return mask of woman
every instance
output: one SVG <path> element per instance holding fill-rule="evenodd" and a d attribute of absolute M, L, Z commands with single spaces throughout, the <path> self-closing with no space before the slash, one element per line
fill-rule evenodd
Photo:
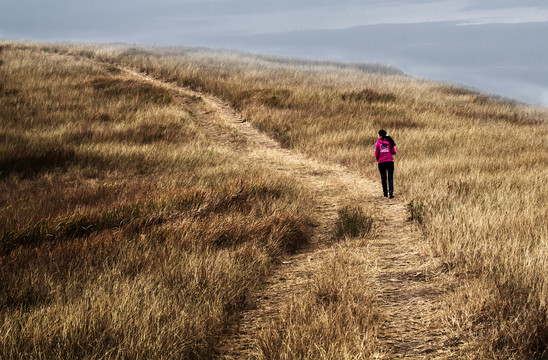
<path fill-rule="evenodd" d="M 394 140 L 389 136 L 385 130 L 380 130 L 378 140 L 375 146 L 375 157 L 378 163 L 378 167 L 381 174 L 381 178 L 383 190 L 383 196 L 393 198 L 393 183 L 394 161 L 392 155 L 397 153 Z M 388 187 L 387 184 L 387 179 L 388 181 Z"/>

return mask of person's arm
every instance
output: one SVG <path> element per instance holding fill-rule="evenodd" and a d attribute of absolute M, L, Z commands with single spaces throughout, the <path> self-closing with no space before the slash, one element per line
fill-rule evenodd
<path fill-rule="evenodd" d="M 379 160 L 380 152 L 379 145 L 378 141 L 375 146 L 375 149 L 374 154 L 377 161 Z"/>
<path fill-rule="evenodd" d="M 390 146 L 391 154 L 393 155 L 397 154 L 397 150 L 396 150 L 395 146 Z"/>

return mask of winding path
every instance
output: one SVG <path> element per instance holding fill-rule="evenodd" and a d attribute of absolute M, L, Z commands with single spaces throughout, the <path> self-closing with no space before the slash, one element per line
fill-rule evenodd
<path fill-rule="evenodd" d="M 220 99 L 161 81 L 129 69 L 124 69 L 125 76 L 136 78 L 169 89 L 179 101 L 190 98 L 203 100 L 207 120 L 204 126 L 208 126 L 213 137 L 220 141 L 230 141 L 230 137 L 221 130 L 228 129 L 246 144 L 242 152 L 243 161 L 251 161 L 276 170 L 302 183 L 313 195 L 316 200 L 312 215 L 318 222 L 311 244 L 301 252 L 286 259 L 273 273 L 262 291 L 255 295 L 253 303 L 235 323 L 232 335 L 222 342 L 219 349 L 221 359 L 245 359 L 258 357 L 255 335 L 279 314 L 279 309 L 294 296 L 308 290 L 304 285 L 335 251 L 332 240 L 332 232 L 338 216 L 337 212 L 340 207 L 349 204 L 359 204 L 373 214 L 377 230 L 367 241 L 366 251 L 361 252 L 364 261 L 377 263 L 373 281 L 378 295 L 376 303 L 382 319 L 377 336 L 377 349 L 376 358 L 389 359 L 405 358 L 412 359 L 454 358 L 456 349 L 449 345 L 444 327 L 438 315 L 452 280 L 438 270 L 439 266 L 429 258 L 424 256 L 422 235 L 413 223 L 409 221 L 405 205 L 401 199 L 385 199 L 380 196 L 380 184 L 365 178 L 339 165 L 322 163 L 291 150 L 281 148 L 279 144 L 244 121 L 241 116 Z"/>

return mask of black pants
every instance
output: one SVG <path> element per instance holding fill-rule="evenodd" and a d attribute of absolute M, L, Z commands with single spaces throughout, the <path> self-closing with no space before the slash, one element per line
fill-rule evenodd
<path fill-rule="evenodd" d="M 393 194 L 393 178 L 394 166 L 394 162 L 381 162 L 383 163 L 378 163 L 378 167 L 381 175 L 381 179 L 382 183 L 384 197 L 388 195 L 388 191 Z M 388 181 L 388 187 L 387 184 L 387 179 Z"/>

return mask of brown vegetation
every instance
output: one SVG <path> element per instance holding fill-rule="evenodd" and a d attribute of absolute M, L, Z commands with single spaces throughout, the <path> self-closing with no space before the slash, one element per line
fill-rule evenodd
<path fill-rule="evenodd" d="M 379 127 L 386 127 L 396 140 L 400 153 L 398 158 L 397 185 L 416 206 L 414 216 L 420 215 L 426 240 L 431 244 L 431 255 L 441 258 L 446 267 L 463 278 L 463 285 L 456 291 L 461 303 L 447 303 L 447 321 L 455 330 L 455 337 L 464 337 L 472 349 L 487 356 L 541 356 L 547 347 L 546 296 L 546 255 L 547 233 L 548 173 L 547 110 L 491 97 L 469 90 L 418 81 L 396 74 L 382 75 L 328 65 L 279 64 L 266 58 L 259 59 L 233 55 L 209 54 L 192 50 L 161 56 L 161 52 L 138 55 L 111 48 L 97 51 L 97 56 L 146 71 L 158 77 L 185 83 L 192 77 L 192 86 L 224 98 L 240 110 L 249 121 L 282 141 L 284 145 L 324 160 L 337 162 L 359 171 L 365 176 L 376 177 L 375 169 L 368 160 Z M 273 93 L 288 89 L 287 99 L 242 95 L 260 93 L 263 88 Z M 371 101 L 344 100 L 341 94 L 358 94 L 367 88 Z M 476 292 L 479 283 L 482 289 L 499 289 L 495 291 Z M 527 323 L 532 331 L 522 326 L 508 326 Z"/>
<path fill-rule="evenodd" d="M 309 281 L 307 291 L 283 305 L 278 318 L 271 320 L 257 336 L 257 345 L 263 359 L 361 359 L 370 358 L 376 349 L 375 335 L 377 330 L 374 326 L 379 323 L 379 315 L 375 304 L 376 296 L 370 275 L 371 271 L 363 261 L 360 255 L 356 254 L 356 249 L 341 247 L 324 262 L 324 267 L 318 270 Z"/>
<path fill-rule="evenodd" d="M 124 77 L 109 66 L 57 56 L 47 56 L 36 49 L 17 45 L 4 47 L 1 55 L 0 139 L 1 190 L 0 205 L 0 359 L 40 358 L 55 359 L 80 358 L 210 358 L 233 313 L 245 306 L 247 297 L 261 282 L 278 256 L 298 249 L 310 238 L 305 199 L 293 182 L 252 164 L 234 164 L 235 150 L 210 141 L 200 123 L 203 110 L 197 99 L 181 99 L 179 104 L 166 89 Z"/>
<path fill-rule="evenodd" d="M 211 143 L 196 119 L 197 109 L 174 107 L 177 100 L 163 90 L 119 77 L 116 66 L 127 66 L 164 80 L 214 94 L 239 110 L 247 120 L 279 140 L 284 146 L 322 160 L 342 164 L 372 179 L 378 177 L 370 159 L 378 128 L 385 127 L 398 143 L 396 190 L 409 200 L 410 217 L 421 225 L 429 255 L 441 262 L 439 270 L 457 275 L 463 282 L 449 295 L 441 316 L 454 341 L 463 342 L 467 353 L 482 358 L 541 358 L 548 349 L 547 293 L 548 199 L 548 111 L 459 88 L 415 80 L 396 73 L 372 73 L 353 67 L 324 63 L 306 63 L 198 50 L 131 49 L 127 47 L 48 45 L 42 51 L 100 60 L 105 66 L 54 55 L 46 57 L 35 46 L 6 45 L 0 53 L 0 76 L 1 162 L 2 288 L 7 289 L 0 305 L 3 358 L 16 358 L 18 353 L 42 352 L 45 357 L 87 357 L 95 351 L 121 357 L 147 357 L 208 356 L 231 311 L 261 279 L 274 255 L 293 249 L 308 233 L 305 209 L 308 201 L 297 195 L 296 186 L 290 180 L 264 174 L 266 170 L 233 163 L 231 150 Z M 303 332 L 303 350 L 320 328 L 334 324 L 313 341 L 332 336 L 341 317 L 352 318 L 350 328 L 364 332 L 360 319 L 367 319 L 370 307 L 356 308 L 351 286 L 336 289 L 341 313 L 331 311 L 325 323 L 302 325 L 302 320 L 330 307 L 332 271 L 311 281 L 319 291 L 307 293 L 311 300 L 285 310 L 287 323 L 259 335 L 265 357 L 288 357 L 277 344 L 287 341 L 288 332 Z M 334 342 L 336 350 L 317 355 L 333 358 L 341 355 L 340 349 L 352 345 Z M 188 206 L 185 195 L 190 193 L 197 206 Z M 247 187 L 258 187 L 269 191 L 246 192 Z M 305 308 L 314 301 L 322 307 Z M 265 352 L 278 347 L 279 355 Z M 342 278 L 336 284 L 355 281 Z M 126 342 L 143 335 L 142 341 Z"/>

